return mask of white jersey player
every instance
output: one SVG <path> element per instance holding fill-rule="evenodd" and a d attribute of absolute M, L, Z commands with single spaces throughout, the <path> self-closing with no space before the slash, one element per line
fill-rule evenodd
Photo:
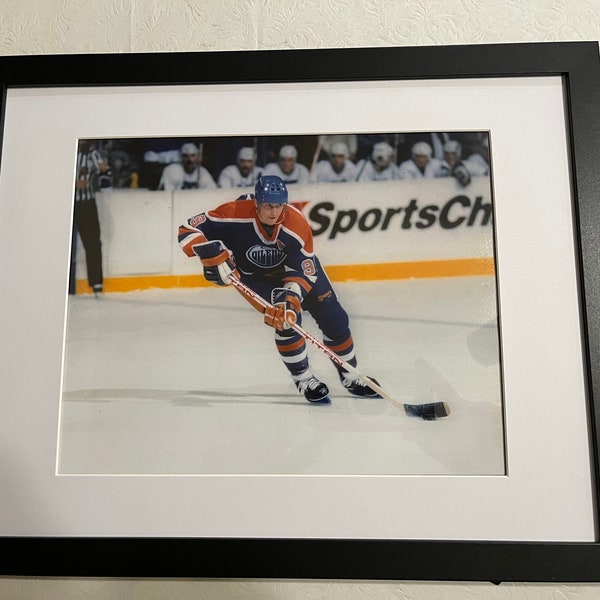
<path fill-rule="evenodd" d="M 374 144 L 370 159 L 362 159 L 356 165 L 358 174 L 357 181 L 375 181 L 392 180 L 397 178 L 398 167 L 394 162 L 394 150 L 388 143 L 384 142 Z"/>
<path fill-rule="evenodd" d="M 244 147 L 239 150 L 236 164 L 226 166 L 221 172 L 218 178 L 218 187 L 223 188 L 250 187 L 254 187 L 262 173 L 262 169 L 256 166 L 256 153 L 253 147 Z"/>
<path fill-rule="evenodd" d="M 279 159 L 277 163 L 270 163 L 265 166 L 264 171 L 264 175 L 270 175 L 280 177 L 286 184 L 299 183 L 308 183 L 310 174 L 307 167 L 297 162 L 297 151 L 295 147 L 291 145 L 283 145 L 279 152 Z"/>
<path fill-rule="evenodd" d="M 441 176 L 441 161 L 436 158 L 432 158 L 432 147 L 426 142 L 416 142 L 411 149 L 412 158 L 401 163 L 398 168 L 398 179 L 431 178 Z"/>
<path fill-rule="evenodd" d="M 463 161 L 465 165 L 471 174 L 475 176 L 480 176 L 489 175 L 490 169 L 488 162 L 478 153 L 474 153 L 467 158 Z"/>
<path fill-rule="evenodd" d="M 443 145 L 444 157 L 440 170 L 440 176 L 455 178 L 462 187 L 467 186 L 471 180 L 470 172 L 461 159 L 462 147 L 458 141 L 454 140 L 449 140 Z"/>
<path fill-rule="evenodd" d="M 349 159 L 349 150 L 346 144 L 340 142 L 332 145 L 330 156 L 330 160 L 322 160 L 317 163 L 311 177 L 311 181 L 320 183 L 356 181 L 357 171 L 356 165 Z"/>
<path fill-rule="evenodd" d="M 215 189 L 217 186 L 212 176 L 206 168 L 202 167 L 199 163 L 199 149 L 194 143 L 185 143 L 181 149 L 181 162 L 169 164 L 163 169 L 158 188 L 162 190 L 171 191 L 186 189 Z"/>

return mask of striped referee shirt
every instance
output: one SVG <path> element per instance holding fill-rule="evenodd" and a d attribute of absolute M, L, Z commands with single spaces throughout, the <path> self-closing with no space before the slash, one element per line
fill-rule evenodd
<path fill-rule="evenodd" d="M 101 172 L 100 165 L 104 160 L 99 151 L 95 147 L 90 147 L 87 151 L 78 151 L 76 170 L 78 182 L 75 189 L 75 201 L 87 201 L 95 199 L 95 194 L 99 189 L 103 189 L 111 186 L 110 175 L 110 171 Z"/>

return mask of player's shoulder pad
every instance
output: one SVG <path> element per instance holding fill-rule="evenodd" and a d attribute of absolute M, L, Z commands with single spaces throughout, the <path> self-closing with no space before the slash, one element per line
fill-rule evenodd
<path fill-rule="evenodd" d="M 298 208 L 291 203 L 287 205 L 286 210 L 285 221 L 289 221 L 291 223 L 300 227 L 304 226 L 310 228 L 309 222 L 305 216 L 299 208 Z"/>
<path fill-rule="evenodd" d="M 227 202 L 207 212 L 207 216 L 210 218 L 219 219 L 238 219 L 253 218 L 256 211 L 253 199 L 238 199 Z"/>
<path fill-rule="evenodd" d="M 288 203 L 283 223 L 283 227 L 292 234 L 300 238 L 307 251 L 312 252 L 313 250 L 313 239 L 312 230 L 308 221 L 302 212 L 297 208 L 291 204 Z"/>

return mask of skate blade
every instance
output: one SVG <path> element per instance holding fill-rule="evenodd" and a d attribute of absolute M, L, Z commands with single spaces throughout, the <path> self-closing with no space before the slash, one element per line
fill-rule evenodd
<path fill-rule="evenodd" d="M 331 397 L 327 396 L 326 397 L 316 400 L 306 400 L 312 405 L 314 404 L 319 405 L 323 405 L 330 404 L 331 402 L 330 398 Z"/>

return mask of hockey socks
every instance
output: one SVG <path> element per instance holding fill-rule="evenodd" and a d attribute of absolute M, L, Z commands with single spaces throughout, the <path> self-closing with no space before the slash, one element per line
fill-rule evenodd
<path fill-rule="evenodd" d="M 358 377 L 347 371 L 335 363 L 334 363 L 339 375 L 343 387 L 353 395 L 359 397 L 365 397 L 380 398 L 381 396 L 377 392 L 373 390 Z M 357 361 L 354 348 L 353 339 L 349 329 L 344 335 L 336 339 L 325 339 L 325 344 L 340 357 L 353 367 L 357 367 Z M 375 384 L 380 385 L 375 379 L 370 378 Z"/>

